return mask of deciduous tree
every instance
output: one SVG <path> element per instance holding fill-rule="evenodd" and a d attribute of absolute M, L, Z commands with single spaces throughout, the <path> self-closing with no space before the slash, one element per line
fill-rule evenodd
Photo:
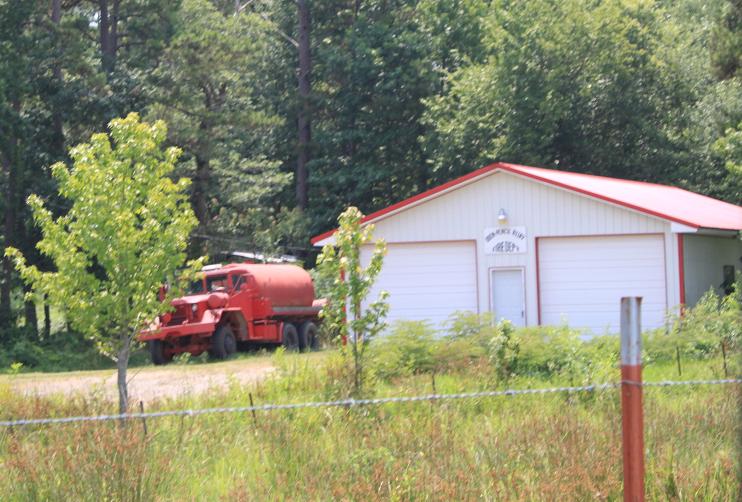
<path fill-rule="evenodd" d="M 429 100 L 426 121 L 435 132 L 426 137 L 424 143 L 431 158 L 435 179 L 443 181 L 495 160 L 587 171 L 597 174 L 662 182 L 671 180 L 682 160 L 677 154 L 685 150 L 679 139 L 683 118 L 679 104 L 691 97 L 680 63 L 659 49 L 666 43 L 661 20 L 662 10 L 658 5 L 610 0 L 606 2 L 537 0 L 526 2 L 497 0 L 490 11 L 486 41 L 488 55 L 486 62 L 463 67 L 450 75 L 448 92 Z"/>
<path fill-rule="evenodd" d="M 175 33 L 157 69 L 152 76 L 153 102 L 148 108 L 148 117 L 167 120 L 170 140 L 183 148 L 185 155 L 179 169 L 193 177 L 191 199 L 199 224 L 198 235 L 229 234 L 242 237 L 241 241 L 252 240 L 254 236 L 274 227 L 276 214 L 271 205 L 271 197 L 291 183 L 291 176 L 278 172 L 279 163 L 266 156 L 271 132 L 281 121 L 262 100 L 257 91 L 261 78 L 261 58 L 266 49 L 265 21 L 255 14 L 225 15 L 205 0 L 185 0 L 175 19 Z"/>
<path fill-rule="evenodd" d="M 54 263 L 54 269 L 46 272 L 28 264 L 18 249 L 6 248 L 6 255 L 12 257 L 24 281 L 32 287 L 33 294 L 46 296 L 49 302 L 63 311 L 74 328 L 95 341 L 100 352 L 116 361 L 118 370 L 119 410 L 124 414 L 128 408 L 127 369 L 132 345 L 138 332 L 169 307 L 169 297 L 163 301 L 158 298 L 158 289 L 165 279 L 173 276 L 185 264 L 188 236 L 197 223 L 185 194 L 190 180 L 182 179 L 175 182 L 170 178 L 180 152 L 177 148 L 162 149 L 167 127 L 163 122 L 149 124 L 141 122 L 136 114 L 110 122 L 110 134 L 94 134 L 88 142 L 71 149 L 72 168 L 58 162 L 52 168 L 61 195 L 71 201 L 71 208 L 67 214 L 55 219 L 40 197 L 33 195 L 27 200 L 43 236 L 36 247 Z M 178 276 L 187 277 L 200 267 L 198 259 Z M 170 296 L 177 294 L 177 288 L 172 288 Z"/>
<path fill-rule="evenodd" d="M 366 299 L 378 275 L 381 271 L 386 250 L 386 245 L 382 239 L 376 242 L 368 264 L 365 268 L 361 262 L 361 247 L 372 243 L 373 225 L 361 226 L 363 215 L 356 207 L 350 207 L 338 217 L 339 226 L 334 235 L 334 243 L 326 245 L 318 259 L 319 274 L 332 285 L 329 289 L 327 305 L 320 314 L 344 342 L 341 346 L 344 355 L 352 364 L 354 377 L 353 388 L 357 394 L 362 392 L 365 378 L 364 356 L 369 341 L 385 327 L 384 319 L 388 311 L 386 300 L 388 294 L 382 291 L 378 298 L 365 305 Z"/>

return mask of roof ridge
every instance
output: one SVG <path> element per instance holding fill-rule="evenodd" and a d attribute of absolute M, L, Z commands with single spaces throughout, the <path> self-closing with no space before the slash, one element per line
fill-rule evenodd
<path fill-rule="evenodd" d="M 540 170 L 548 172 L 553 172 L 570 175 L 597 178 L 614 182 L 625 183 L 630 183 L 654 186 L 666 188 L 674 188 L 699 195 L 702 195 L 674 185 L 666 185 L 654 182 L 630 179 L 618 178 L 610 176 L 587 173 L 583 172 L 569 171 L 553 168 L 532 166 L 528 166 L 517 164 L 497 162 L 498 165 L 511 167 L 517 169 Z"/>
<path fill-rule="evenodd" d="M 719 223 L 718 219 L 710 220 L 706 217 L 700 219 L 691 217 L 678 211 L 669 210 L 667 205 L 647 203 L 646 196 L 654 196 L 661 201 L 661 194 L 669 189 L 707 201 L 698 201 L 699 204 L 707 204 L 702 208 L 708 212 L 710 203 L 718 205 L 715 209 L 727 212 L 727 208 L 742 211 L 742 207 L 679 187 L 644 181 L 626 179 L 540 167 L 528 166 L 504 162 L 495 162 L 480 168 L 373 212 L 363 218 L 362 223 L 376 220 L 382 217 L 393 214 L 414 204 L 422 203 L 431 198 L 498 172 L 503 172 L 519 175 L 641 212 L 668 221 L 672 221 L 697 228 L 742 229 L 742 221 L 738 224 L 723 220 L 720 226 L 713 226 Z M 631 190 L 627 190 L 625 194 L 634 196 L 624 197 L 619 189 L 628 185 L 638 185 L 648 189 L 657 190 L 656 195 L 646 191 L 630 194 Z M 311 242 L 314 244 L 332 235 L 335 229 L 312 237 Z M 578 180 L 588 181 L 593 180 L 597 185 L 581 185 Z"/>

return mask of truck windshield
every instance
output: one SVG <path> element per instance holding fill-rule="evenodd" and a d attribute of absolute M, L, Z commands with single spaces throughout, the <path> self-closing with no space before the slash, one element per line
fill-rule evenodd
<path fill-rule="evenodd" d="M 217 276 L 207 277 L 206 280 L 207 291 L 211 292 L 218 291 L 226 291 L 229 287 L 228 279 L 226 275 L 222 276 Z"/>
<path fill-rule="evenodd" d="M 203 280 L 195 280 L 190 283 L 187 290 L 187 294 L 191 295 L 203 293 L 204 289 Z"/>

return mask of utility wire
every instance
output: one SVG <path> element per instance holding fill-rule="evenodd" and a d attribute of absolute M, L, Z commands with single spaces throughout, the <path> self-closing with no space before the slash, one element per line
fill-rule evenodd
<path fill-rule="evenodd" d="M 237 407 L 220 407 L 200 409 L 172 410 L 155 412 L 89 416 L 79 416 L 54 418 L 25 419 L 0 421 L 0 427 L 10 427 L 28 425 L 43 425 L 84 422 L 153 418 L 172 416 L 193 416 L 220 413 L 234 413 L 312 408 L 367 406 L 391 403 L 401 403 L 508 396 L 541 395 L 554 393 L 587 392 L 600 391 L 619 387 L 623 384 L 639 385 L 649 387 L 660 387 L 698 385 L 742 384 L 742 378 L 734 379 L 645 382 L 625 381 L 613 383 L 594 384 L 582 386 L 559 387 L 532 389 L 516 389 L 449 394 L 431 394 L 415 396 L 402 396 L 366 399 L 349 399 L 330 401 L 256 405 Z"/>

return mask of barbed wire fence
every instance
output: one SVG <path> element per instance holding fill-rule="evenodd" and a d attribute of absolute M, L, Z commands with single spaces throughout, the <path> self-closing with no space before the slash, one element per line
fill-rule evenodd
<path fill-rule="evenodd" d="M 14 427 L 30 425 L 48 425 L 84 422 L 118 421 L 122 420 L 193 416 L 213 414 L 257 412 L 266 412 L 312 408 L 375 406 L 393 403 L 411 403 L 425 401 L 437 401 L 500 397 L 509 396 L 540 395 L 560 393 L 594 392 L 617 388 L 624 384 L 633 385 L 640 387 L 659 387 L 737 384 L 742 384 L 742 378 L 731 378 L 729 379 L 673 381 L 641 382 L 625 380 L 615 382 L 577 386 L 525 389 L 514 389 L 445 394 L 436 393 L 412 396 L 393 396 L 376 398 L 356 399 L 351 398 L 338 400 L 255 405 L 232 407 L 219 407 L 119 414 L 21 419 L 0 421 L 0 427 Z"/>

